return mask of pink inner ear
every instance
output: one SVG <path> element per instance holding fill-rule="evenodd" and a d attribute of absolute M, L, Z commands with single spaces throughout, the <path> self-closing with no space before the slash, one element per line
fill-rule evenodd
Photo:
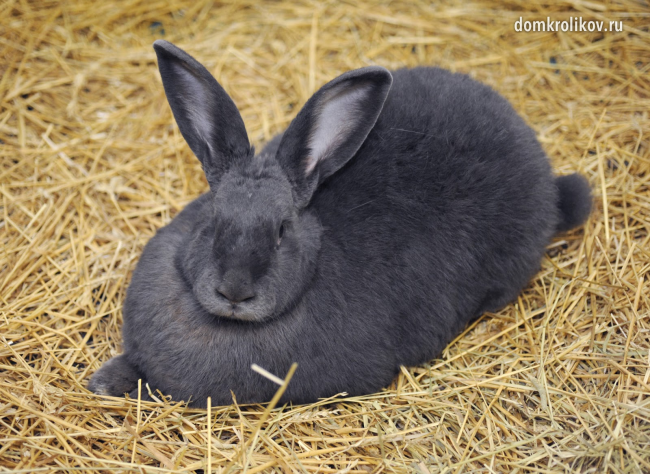
<path fill-rule="evenodd" d="M 185 108 L 192 127 L 194 128 L 195 132 L 207 145 L 212 153 L 211 132 L 214 128 L 213 120 L 210 115 L 210 108 L 209 106 L 212 102 L 202 87 L 196 87 L 197 81 L 201 81 L 200 79 L 183 65 L 177 68 L 178 79 L 185 94 L 183 107 Z"/>
<path fill-rule="evenodd" d="M 309 147 L 311 152 L 305 161 L 305 175 L 308 176 L 315 168 L 319 162 L 328 159 L 335 150 L 347 140 L 353 130 L 355 121 L 358 117 L 358 107 L 360 102 L 367 97 L 372 89 L 372 84 L 363 82 L 352 85 L 344 82 L 326 93 L 318 109 L 316 120 L 309 139 Z"/>

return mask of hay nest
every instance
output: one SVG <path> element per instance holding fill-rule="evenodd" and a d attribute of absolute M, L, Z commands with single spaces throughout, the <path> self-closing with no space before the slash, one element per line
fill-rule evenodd
<path fill-rule="evenodd" d="M 226 1 L 125 0 L 120 2 L 5 1 L 0 6 L 0 95 L 0 469 L 34 473 L 75 470 L 110 472 L 477 472 L 650 472 L 650 355 L 649 348 L 650 192 L 650 39 L 648 6 L 633 0 L 616 2 L 566 1 L 552 7 L 521 0 L 504 2 L 448 0 L 436 6 L 403 1 L 346 3 Z M 390 68 L 432 64 L 467 73 L 501 91 L 536 131 L 559 174 L 579 171 L 588 177 L 595 194 L 595 209 L 586 226 L 552 242 L 542 269 L 516 302 L 474 323 L 431 364 L 403 369 L 392 385 L 378 394 L 293 407 L 241 406 L 213 407 L 209 413 L 164 400 L 159 404 L 93 396 L 85 388 L 89 375 L 120 350 L 121 307 L 130 274 L 146 241 L 192 199 L 207 189 L 199 164 L 181 139 L 164 96 L 151 43 L 161 36 L 180 45 L 204 62 L 238 104 L 252 139 L 258 146 L 284 128 L 318 85 L 349 69 L 377 63 Z M 622 22 L 622 32 L 516 32 L 515 21 L 582 19 L 586 21 Z"/>

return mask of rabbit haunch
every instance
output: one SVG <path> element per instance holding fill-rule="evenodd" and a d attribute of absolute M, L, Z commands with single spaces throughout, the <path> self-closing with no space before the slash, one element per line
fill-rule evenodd
<path fill-rule="evenodd" d="M 276 374 L 285 374 L 293 362 L 300 364 L 282 400 L 307 403 L 342 392 L 356 395 L 373 392 L 390 383 L 401 365 L 417 365 L 433 358 L 471 320 L 486 311 L 496 311 L 516 296 L 538 270 L 547 244 L 556 233 L 581 224 L 589 214 L 591 200 L 587 181 L 578 175 L 554 178 L 547 158 L 533 132 L 499 94 L 468 77 L 435 68 L 404 69 L 390 72 L 380 67 L 369 67 L 344 73 L 319 89 L 306 103 L 284 133 L 272 140 L 256 158 L 235 103 L 204 67 L 185 52 L 162 40 L 154 44 L 167 97 L 181 133 L 202 164 L 211 189 L 185 208 L 147 244 L 135 270 L 124 302 L 123 353 L 107 362 L 91 379 L 89 389 L 108 395 L 136 394 L 138 378 L 176 399 L 202 406 L 209 395 L 215 404 L 231 403 L 231 390 L 240 402 L 262 402 L 271 399 L 277 386 L 249 369 L 253 362 Z"/>

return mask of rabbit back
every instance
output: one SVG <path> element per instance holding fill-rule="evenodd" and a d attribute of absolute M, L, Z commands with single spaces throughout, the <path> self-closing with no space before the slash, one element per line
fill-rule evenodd
<path fill-rule="evenodd" d="M 323 242 L 323 255 L 336 252 L 332 247 L 346 249 L 336 258 L 322 258 L 318 265 L 321 272 L 328 265 L 342 267 L 330 273 L 340 275 L 338 283 L 350 295 L 374 295 L 368 305 L 388 307 L 393 319 L 399 363 L 416 364 L 435 356 L 471 319 L 486 311 L 495 311 L 517 295 L 539 268 L 540 260 L 558 224 L 558 192 L 548 159 L 532 132 L 506 100 L 491 89 L 465 76 L 436 68 L 418 68 L 393 71 L 393 85 L 378 121 L 354 159 L 321 186 L 312 203 L 329 238 Z"/>

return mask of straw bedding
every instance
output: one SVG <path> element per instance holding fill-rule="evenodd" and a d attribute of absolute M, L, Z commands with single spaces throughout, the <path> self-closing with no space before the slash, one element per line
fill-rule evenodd
<path fill-rule="evenodd" d="M 435 5 L 406 2 L 300 2 L 125 0 L 119 2 L 6 0 L 0 4 L 0 407 L 0 469 L 21 472 L 351 472 L 650 472 L 650 291 L 650 151 L 650 16 L 647 3 L 631 0 L 616 2 L 566 1 L 549 6 L 535 0 L 502 2 L 447 0 Z M 252 140 L 259 146 L 286 126 L 309 96 L 324 82 L 349 69 L 377 63 L 389 68 L 434 64 L 473 75 L 503 93 L 537 133 L 559 175 L 579 171 L 589 179 L 594 192 L 594 211 L 586 226 L 556 239 L 550 246 L 541 271 L 519 298 L 497 314 L 487 314 L 461 334 L 436 361 L 404 369 L 392 385 L 379 393 L 353 399 L 342 396 L 309 406 L 228 406 L 196 411 L 166 400 L 156 404 L 94 396 L 85 389 L 88 378 L 107 359 L 120 352 L 121 307 L 131 273 L 146 241 L 207 186 L 199 164 L 182 140 L 165 99 L 151 44 L 157 37 L 172 40 L 202 61 L 232 96 L 241 111 Z M 516 32 L 514 24 L 521 17 L 525 21 L 582 17 L 586 21 L 622 21 L 623 32 Z"/>

